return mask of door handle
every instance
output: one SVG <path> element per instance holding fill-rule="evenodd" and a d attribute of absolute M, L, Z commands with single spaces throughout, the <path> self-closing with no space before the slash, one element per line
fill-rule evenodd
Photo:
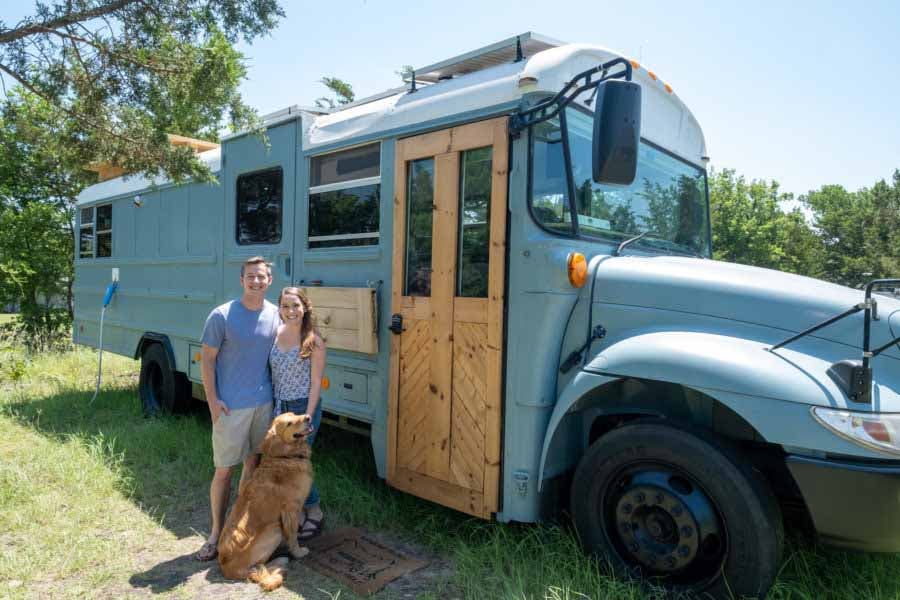
<path fill-rule="evenodd" d="M 392 333 L 396 335 L 400 335 L 403 331 L 403 319 L 402 314 L 396 313 L 391 316 L 391 323 L 389 328 Z"/>

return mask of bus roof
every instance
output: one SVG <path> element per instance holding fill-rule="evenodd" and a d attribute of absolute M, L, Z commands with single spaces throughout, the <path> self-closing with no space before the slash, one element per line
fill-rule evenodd
<path fill-rule="evenodd" d="M 435 128 L 494 110 L 500 112 L 514 110 L 526 96 L 555 94 L 577 74 L 622 55 L 601 46 L 585 44 L 566 44 L 529 32 L 413 71 L 418 89 L 412 92 L 409 85 L 392 89 L 330 111 L 293 106 L 263 118 L 268 127 L 302 116 L 304 152 L 326 152 L 343 146 L 372 141 L 424 128 Z M 707 153 L 703 133 L 696 119 L 669 84 L 640 64 L 633 72 L 633 79 L 642 86 L 642 137 L 694 164 L 704 165 Z M 138 174 L 113 179 L 88 187 L 79 195 L 78 204 L 84 204 L 169 183 L 165 178 L 151 179 Z M 214 173 L 221 165 L 221 149 L 214 149 L 198 155 Z M 246 133 L 240 132 L 223 138 L 227 140 Z"/>

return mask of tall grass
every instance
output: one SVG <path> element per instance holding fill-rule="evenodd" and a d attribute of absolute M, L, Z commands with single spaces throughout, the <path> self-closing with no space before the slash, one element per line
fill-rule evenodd
<path fill-rule="evenodd" d="M 200 537 L 192 523 L 207 523 L 207 490 L 212 471 L 209 423 L 206 415 L 144 419 L 136 397 L 136 363 L 119 357 L 104 359 L 104 386 L 95 403 L 89 405 L 97 359 L 95 352 L 81 349 L 65 354 L 27 359 L 23 376 L 16 381 L 0 380 L 0 552 L 0 597 L 49 595 L 119 597 L 123 583 L 139 568 L 140 557 L 165 540 Z M 605 567 L 583 556 L 572 533 L 566 527 L 486 523 L 393 490 L 377 478 L 369 439 L 325 427 L 316 443 L 314 461 L 329 525 L 348 524 L 382 532 L 447 563 L 446 577 L 433 577 L 418 598 L 497 598 L 523 600 L 629 599 L 654 598 L 654 592 L 610 577 Z M 785 561 L 770 597 L 779 599 L 900 598 L 900 560 L 897 556 L 845 553 L 819 547 L 790 535 Z M 191 595 L 176 586 L 172 595 Z M 293 598 L 291 590 L 280 590 L 279 595 Z M 388 590 L 377 597 L 391 597 Z"/>

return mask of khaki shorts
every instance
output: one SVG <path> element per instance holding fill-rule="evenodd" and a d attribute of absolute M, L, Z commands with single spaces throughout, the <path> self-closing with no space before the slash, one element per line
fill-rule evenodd
<path fill-rule="evenodd" d="M 212 440 L 214 464 L 216 468 L 230 467 L 241 463 L 252 453 L 256 453 L 272 421 L 273 409 L 272 403 L 268 402 L 258 407 L 241 409 L 232 409 L 228 415 L 222 412 L 217 420 L 213 423 L 212 432 Z"/>

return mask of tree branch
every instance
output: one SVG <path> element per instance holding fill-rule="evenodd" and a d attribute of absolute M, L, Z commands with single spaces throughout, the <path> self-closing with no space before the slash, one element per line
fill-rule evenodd
<path fill-rule="evenodd" d="M 74 13 L 69 13 L 41 23 L 33 23 L 0 33 L 0 44 L 7 43 L 42 32 L 46 29 L 54 29 L 105 15 L 114 12 L 139 1 L 137 0 L 117 0 L 95 8 Z"/>
<path fill-rule="evenodd" d="M 49 97 L 33 86 L 24 78 L 14 71 L 0 63 L 0 70 L 8 74 L 17 81 L 30 92 L 44 100 L 54 108 L 58 110 L 96 130 L 104 132 L 109 135 L 126 141 L 136 146 L 142 145 L 137 140 L 105 127 L 57 103 L 55 99 Z"/>

